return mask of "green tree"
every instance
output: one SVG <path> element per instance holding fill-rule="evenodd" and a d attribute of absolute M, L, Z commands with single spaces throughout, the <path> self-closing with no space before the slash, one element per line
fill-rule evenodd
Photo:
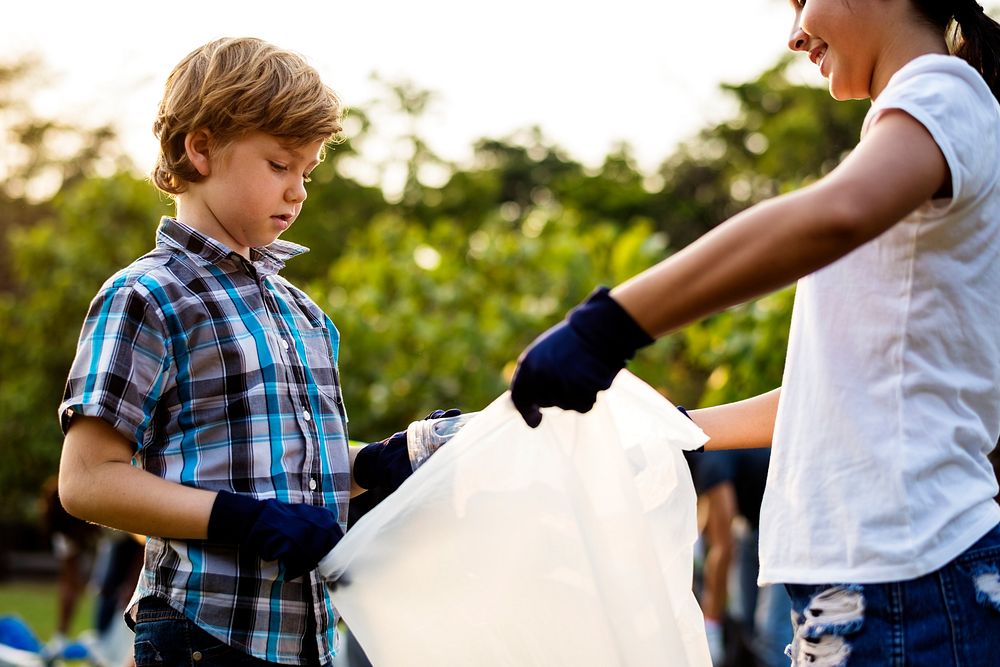
<path fill-rule="evenodd" d="M 511 225 L 496 209 L 472 234 L 457 233 L 454 221 L 442 217 L 427 230 L 391 212 L 352 234 L 344 254 L 331 265 L 329 272 L 306 287 L 330 314 L 343 338 L 341 366 L 353 437 L 370 440 L 383 436 L 436 407 L 457 406 L 469 411 L 482 408 L 504 391 L 518 351 L 538 332 L 555 321 L 569 305 L 583 298 L 595 282 L 614 282 L 632 274 L 661 255 L 663 249 L 650 227 L 636 227 L 623 234 L 608 224 L 581 229 L 576 215 L 556 208 L 536 208 L 518 225 Z"/>
<path fill-rule="evenodd" d="M 470 165 L 445 164 L 420 140 L 418 120 L 435 99 L 405 84 L 387 84 L 383 107 L 404 115 L 405 184 L 392 198 L 353 175 L 374 117 L 357 108 L 349 113 L 345 138 L 314 173 L 306 208 L 286 238 L 308 245 L 313 251 L 290 262 L 285 273 L 328 311 L 343 336 L 341 366 L 353 437 L 378 439 L 439 406 L 478 410 L 504 390 L 520 350 L 599 284 L 616 284 L 665 257 L 734 213 L 760 199 L 799 186 L 829 169 L 854 144 L 865 105 L 835 104 L 824 91 L 789 83 L 783 62 L 753 82 L 726 88 L 740 103 L 735 117 L 701 132 L 667 158 L 653 179 L 637 170 L 627 144 L 613 150 L 600 169 L 586 169 L 534 127 L 501 139 L 480 139 Z M 36 200 L 27 196 L 33 165 L 58 164 L 61 153 L 46 153 L 48 143 L 27 140 L 54 130 L 6 134 L 26 159 L 2 165 L 5 175 L 23 174 L 0 187 L 0 247 L 9 259 L 0 268 L 0 436 L 0 514 L 24 517 L 42 479 L 55 470 L 61 439 L 55 413 L 88 302 L 108 275 L 152 247 L 157 218 L 172 211 L 169 201 L 117 159 L 113 139 L 81 129 L 83 150 L 71 154 L 79 162 L 56 171 L 62 187 Z M 731 401 L 779 384 L 793 292 L 786 290 L 696 324 L 641 352 L 630 368 L 675 401 L 690 405 Z M 18 124 L 5 124 L 9 88 L 0 69 L 0 128 L 47 126 L 24 109 Z M 427 168 L 445 171 L 442 181 L 422 177 Z"/>
<path fill-rule="evenodd" d="M 665 161 L 659 171 L 664 187 L 652 198 L 656 213 L 651 216 L 670 237 L 675 247 L 682 247 L 729 217 L 753 203 L 799 187 L 831 170 L 856 144 L 868 103 L 859 101 L 838 103 L 832 100 L 826 90 L 792 83 L 787 74 L 793 58 L 787 57 L 752 81 L 737 85 L 724 85 L 723 89 L 735 98 L 738 108 L 733 117 L 701 131 Z"/>
<path fill-rule="evenodd" d="M 82 180 L 65 188 L 47 204 L 48 214 L 29 226 L 11 229 L 8 235 L 14 288 L 0 293 L 0 327 L 5 341 L 0 350 L 0 451 L 6 464 L 0 468 L 0 513 L 24 514 L 44 479 L 56 471 L 62 436 L 55 416 L 87 306 L 105 279 L 115 270 L 132 261 L 152 246 L 156 222 L 166 206 L 145 182 L 123 172 L 111 177 Z"/>
<path fill-rule="evenodd" d="M 0 351 L 0 451 L 5 463 L 0 469 L 0 521 L 29 515 L 42 480 L 55 471 L 61 439 L 55 413 L 86 305 L 107 273 L 130 251 L 128 230 L 122 227 L 124 212 L 135 207 L 134 198 L 143 197 L 146 209 L 161 208 L 147 187 L 127 175 L 131 167 L 109 127 L 88 128 L 37 115 L 30 105 L 31 91 L 45 83 L 47 75 L 40 61 L 28 57 L 0 65 L 0 132 L 4 139 L 0 153 L 0 251 L 6 260 L 0 264 L 0 330 L 4 339 Z"/>

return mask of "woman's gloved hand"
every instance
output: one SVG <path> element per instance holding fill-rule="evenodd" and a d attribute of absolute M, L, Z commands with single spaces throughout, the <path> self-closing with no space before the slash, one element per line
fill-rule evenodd
<path fill-rule="evenodd" d="M 511 383 L 512 402 L 530 427 L 537 427 L 542 417 L 540 408 L 553 406 L 585 413 L 593 407 L 598 392 L 608 388 L 618 373 L 642 346 L 650 345 L 654 341 L 610 295 L 607 287 L 598 287 L 586 301 L 570 311 L 564 320 L 535 339 L 521 355 Z"/>

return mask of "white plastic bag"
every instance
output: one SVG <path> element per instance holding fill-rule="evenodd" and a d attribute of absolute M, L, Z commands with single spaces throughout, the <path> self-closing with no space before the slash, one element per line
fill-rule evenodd
<path fill-rule="evenodd" d="M 320 565 L 336 605 L 375 667 L 472 666 L 711 666 L 701 612 L 692 593 L 693 544 L 696 538 L 695 493 L 681 450 L 701 446 L 707 437 L 657 392 L 625 371 L 588 414 L 548 409 L 538 429 L 527 428 L 505 393 L 472 420 L 392 495 L 360 520 Z"/>

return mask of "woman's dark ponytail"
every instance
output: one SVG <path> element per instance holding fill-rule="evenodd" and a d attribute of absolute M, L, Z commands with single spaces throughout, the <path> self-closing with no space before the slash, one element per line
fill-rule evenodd
<path fill-rule="evenodd" d="M 964 59 L 981 74 L 995 96 L 1000 100 L 1000 25 L 984 11 L 983 7 L 975 0 L 950 0 L 954 3 L 952 11 L 954 22 L 952 30 L 952 42 L 954 54 Z"/>

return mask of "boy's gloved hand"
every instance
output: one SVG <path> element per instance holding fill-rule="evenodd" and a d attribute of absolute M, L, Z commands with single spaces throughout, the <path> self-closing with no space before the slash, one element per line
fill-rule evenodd
<path fill-rule="evenodd" d="M 394 434 L 385 440 L 367 445 L 355 457 L 352 474 L 356 484 L 365 489 L 380 488 L 386 494 L 393 493 L 414 471 L 408 454 L 406 431 L 402 431 Z M 453 408 L 446 410 L 435 410 L 423 419 L 435 419 L 461 415 L 461 410 Z"/>
<path fill-rule="evenodd" d="M 208 540 L 250 548 L 264 560 L 277 560 L 285 567 L 284 580 L 295 579 L 314 569 L 320 560 L 337 544 L 344 534 L 337 521 L 335 513 L 323 507 L 299 503 L 285 503 L 275 499 L 259 500 L 248 495 L 219 491 L 213 506 L 208 527 Z"/>
<path fill-rule="evenodd" d="M 587 300 L 569 312 L 564 320 L 541 335 L 522 353 L 511 383 L 511 400 L 528 425 L 534 428 L 541 422 L 540 408 L 553 406 L 585 413 L 592 408 L 598 392 L 608 388 L 617 374 L 641 347 L 651 344 L 653 340 L 609 294 L 608 287 L 596 288 Z"/>

